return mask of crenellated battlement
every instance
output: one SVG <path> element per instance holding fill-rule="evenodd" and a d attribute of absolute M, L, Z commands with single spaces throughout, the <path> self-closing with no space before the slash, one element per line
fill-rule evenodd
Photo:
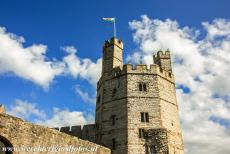
<path fill-rule="evenodd" d="M 120 66 L 114 67 L 106 77 L 107 79 L 116 77 L 121 75 L 128 74 L 153 74 L 158 75 L 172 82 L 174 82 L 174 76 L 172 72 L 171 66 L 170 51 L 168 50 L 164 51 L 158 51 L 156 55 L 153 55 L 154 64 L 152 64 L 149 66 L 145 64 L 135 64 L 137 65 L 131 64 L 124 64 Z M 100 78 L 97 84 L 98 88 L 102 81 L 103 83 L 102 78 Z M 110 44 L 110 40 L 106 43 Z"/>
<path fill-rule="evenodd" d="M 165 51 L 161 51 L 161 50 L 157 52 L 157 54 L 153 56 L 154 60 L 154 62 L 162 58 L 170 58 L 170 53 L 169 49 Z"/>
<path fill-rule="evenodd" d="M 155 74 L 167 79 L 168 80 L 172 81 L 173 83 L 174 81 L 174 77 L 172 73 L 162 68 L 156 64 L 151 64 L 149 68 L 146 64 L 140 64 L 134 65 L 130 64 L 126 64 L 124 65 L 123 66 L 123 67 L 121 71 L 121 74 L 127 73 L 140 74 Z"/>
<path fill-rule="evenodd" d="M 103 49 L 105 49 L 109 47 L 110 46 L 115 45 L 122 49 L 123 49 L 123 41 L 114 37 L 113 36 L 110 40 L 106 40 L 104 44 Z"/>
<path fill-rule="evenodd" d="M 153 56 L 153 60 L 154 64 L 156 64 L 160 66 L 162 68 L 170 72 L 172 72 L 171 61 L 170 51 L 168 50 L 164 51 L 165 52 L 161 51 L 158 51 L 156 55 Z"/>
<path fill-rule="evenodd" d="M 61 132 L 77 137 L 85 140 L 94 141 L 95 139 L 95 124 L 87 124 L 89 125 L 85 125 L 82 127 L 81 125 L 73 126 L 57 127 L 53 129 L 55 129 Z"/>

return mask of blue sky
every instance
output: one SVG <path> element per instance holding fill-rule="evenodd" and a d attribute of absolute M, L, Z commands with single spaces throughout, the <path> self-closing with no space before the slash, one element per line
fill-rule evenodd
<path fill-rule="evenodd" d="M 190 1 L 180 0 L 148 0 L 144 1 L 136 0 L 128 1 L 116 0 L 80 1 L 70 0 L 66 1 L 44 0 L 37 1 L 23 0 L 19 1 L 3 0 L 0 3 L 0 27 L 4 27 L 6 30 L 2 32 L 3 36 L 12 33 L 25 39 L 24 44 L 15 38 L 11 38 L 21 44 L 23 49 L 36 45 L 41 52 L 45 51 L 42 62 L 48 62 L 63 64 L 64 58 L 70 56 L 65 65 L 71 60 L 71 54 L 74 60 L 80 60 L 82 68 L 86 64 L 88 70 L 85 74 L 76 70 L 66 69 L 64 73 L 56 73 L 48 82 L 48 87 L 44 87 L 44 82 L 41 83 L 38 78 L 30 79 L 31 75 L 26 71 L 31 66 L 22 67 L 12 67 L 0 58 L 0 102 L 4 104 L 9 112 L 30 121 L 40 123 L 44 122 L 53 124 L 56 114 L 60 116 L 65 113 L 70 113 L 71 118 L 75 115 L 79 115 L 80 119 L 75 121 L 81 124 L 93 122 L 94 117 L 95 104 L 92 102 L 95 96 L 95 83 L 92 78 L 100 69 L 98 68 L 102 54 L 102 46 L 105 40 L 111 38 L 113 25 L 102 21 L 101 17 L 116 17 L 117 25 L 117 36 L 123 40 L 125 45 L 124 52 L 124 60 L 135 62 L 143 61 L 147 63 L 151 63 L 147 59 L 150 54 L 148 47 L 144 41 L 138 35 L 137 31 L 143 28 L 136 24 L 141 24 L 147 21 L 160 21 L 161 25 L 176 27 L 173 29 L 168 28 L 167 32 L 176 32 L 181 34 L 182 39 L 188 42 L 188 46 L 184 46 L 185 51 L 177 52 L 173 54 L 187 62 L 183 65 L 189 67 L 191 66 L 188 59 L 189 55 L 184 56 L 184 52 L 189 51 L 194 55 L 193 50 L 197 45 L 202 45 L 208 48 L 207 44 L 201 44 L 208 40 L 213 43 L 213 49 L 219 46 L 212 42 L 229 43 L 229 27 L 224 27 L 225 23 L 229 23 L 230 15 L 229 7 L 230 1 L 226 0 L 194 0 Z M 198 63 L 189 72 L 192 77 L 192 83 L 188 80 L 187 75 L 183 76 L 184 80 L 178 74 L 178 100 L 184 102 L 189 94 L 190 97 L 196 95 L 194 88 L 198 83 L 197 78 L 205 80 L 208 74 L 214 80 L 203 84 L 208 89 L 217 89 L 225 86 L 226 84 L 216 84 L 214 76 L 219 72 L 206 73 L 208 68 L 200 70 L 203 66 L 203 59 L 212 57 L 210 56 L 204 57 L 204 50 L 199 47 L 197 58 L 193 63 Z M 227 87 L 217 91 L 213 90 L 210 93 L 221 97 L 209 99 L 209 95 L 204 102 L 210 102 L 214 104 L 220 102 L 226 106 L 222 107 L 228 111 L 230 102 L 223 98 L 230 98 Z M 205 120 L 224 127 L 221 131 L 226 130 L 228 125 L 222 123 L 229 123 L 228 116 L 222 116 L 222 110 L 220 115 L 209 115 Z M 161 39 L 146 37 L 145 41 L 148 39 L 155 43 L 150 44 L 151 47 L 162 48 L 167 47 L 174 49 L 173 45 L 159 43 Z M 161 32 L 158 23 L 152 23 L 153 29 L 146 27 L 148 33 L 156 35 L 153 30 Z M 182 120 L 182 124 L 185 131 L 192 129 L 187 125 L 190 121 L 186 118 Z M 175 72 L 179 72 L 181 69 L 174 60 Z M 23 59 L 18 58 L 13 60 L 16 64 L 20 64 Z M 219 33 L 212 31 L 213 26 L 219 28 Z M 33 70 L 30 74 L 36 74 L 36 68 L 41 68 L 36 65 Z M 37 44 L 47 45 L 47 49 L 43 49 Z M 25 70 L 28 74 L 19 75 L 22 70 Z M 219 47 L 229 54 L 228 48 Z M 188 33 L 185 29 L 186 26 L 193 34 Z M 194 142 L 190 140 L 186 140 L 188 145 Z M 180 108 L 184 108 L 187 104 L 182 103 Z M 83 61 L 87 59 L 91 59 L 88 63 Z M 214 120 L 210 117 L 214 117 L 221 120 Z M 199 31 L 199 35 L 195 36 L 196 31 Z M 0 41 L 0 47 L 5 43 Z M 191 108 L 197 107 L 194 103 Z M 174 20 L 178 25 L 172 24 Z M 190 35 L 190 37 L 184 36 L 182 34 Z M 221 37 L 216 41 L 216 36 Z M 215 19 L 224 19 L 220 20 L 215 22 Z M 0 54 L 4 50 L 0 48 Z M 98 71 L 94 72 L 94 66 Z M 225 78 L 221 81 L 229 81 Z M 183 113 L 188 111 L 184 109 Z M 197 110 L 202 111 L 199 107 Z M 167 23 L 166 19 L 170 19 Z M 135 57 L 135 54 L 140 56 Z M 214 70 L 208 70 L 210 72 Z"/>

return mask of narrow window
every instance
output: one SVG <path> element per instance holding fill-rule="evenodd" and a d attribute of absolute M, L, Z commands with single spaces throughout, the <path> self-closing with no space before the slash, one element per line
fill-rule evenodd
<path fill-rule="evenodd" d="M 147 91 L 146 87 L 146 83 L 143 83 L 143 91 Z"/>
<path fill-rule="evenodd" d="M 144 138 L 144 129 L 139 129 L 139 138 Z"/>
<path fill-rule="evenodd" d="M 115 150 L 116 148 L 116 141 L 114 137 L 112 140 L 112 149 Z"/>
<path fill-rule="evenodd" d="M 170 72 L 169 71 L 169 76 L 171 79 L 172 76 Z"/>
<path fill-rule="evenodd" d="M 142 91 L 142 83 L 139 83 L 139 91 Z"/>
<path fill-rule="evenodd" d="M 100 94 L 97 98 L 97 103 L 100 103 Z"/>
<path fill-rule="evenodd" d="M 148 112 L 141 112 L 141 122 L 149 122 L 149 116 Z"/>
<path fill-rule="evenodd" d="M 144 113 L 145 112 L 141 112 L 141 122 L 145 122 Z"/>
<path fill-rule="evenodd" d="M 117 91 L 117 89 L 115 87 L 112 92 L 112 97 L 114 97 Z"/>
<path fill-rule="evenodd" d="M 114 127 L 116 119 L 116 115 L 112 115 L 111 117 L 112 121 L 112 124 Z"/>
<path fill-rule="evenodd" d="M 146 83 L 139 83 L 139 91 L 147 91 L 147 88 Z"/>
<path fill-rule="evenodd" d="M 163 70 L 160 66 L 160 71 L 162 74 Z"/>
<path fill-rule="evenodd" d="M 149 122 L 149 115 L 147 111 L 145 114 L 146 123 L 147 122 Z"/>

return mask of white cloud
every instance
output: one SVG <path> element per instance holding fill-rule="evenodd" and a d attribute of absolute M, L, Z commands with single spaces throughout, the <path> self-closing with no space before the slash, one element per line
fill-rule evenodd
<path fill-rule="evenodd" d="M 70 75 L 75 78 L 77 78 L 79 77 L 86 80 L 92 85 L 96 88 L 96 84 L 99 79 L 101 75 L 102 65 L 102 58 L 97 59 L 97 61 L 95 62 L 88 58 L 81 58 L 77 56 L 77 49 L 73 46 L 67 46 L 60 48 L 69 54 L 63 58 L 63 61 L 65 64 L 66 65 L 65 70 L 66 75 Z"/>
<path fill-rule="evenodd" d="M 18 76 L 24 79 L 29 80 L 41 86 L 46 89 L 47 89 L 52 81 L 53 81 L 54 77 L 62 73 L 64 68 L 64 64 L 60 62 L 58 62 L 47 60 L 47 58 L 45 55 L 47 51 L 47 46 L 40 44 L 35 44 L 28 47 L 23 47 L 23 43 L 25 42 L 24 38 L 8 32 L 6 32 L 6 28 L 0 27 L 0 73 L 13 73 Z"/>
<path fill-rule="evenodd" d="M 229 26 L 230 28 L 230 24 L 229 20 L 225 19 L 215 19 L 212 24 L 211 24 L 207 22 L 203 22 L 202 24 L 206 29 L 208 33 L 207 34 L 208 39 L 215 39 L 216 37 L 223 36 L 230 37 L 230 31 Z"/>
<path fill-rule="evenodd" d="M 72 46 L 67 46 L 62 48 L 64 50 L 68 53 L 70 54 L 65 57 L 64 56 L 64 61 L 67 65 L 67 70 L 66 68 L 67 73 L 71 74 L 75 78 L 79 76 L 80 77 L 89 81 L 92 85 L 96 86 L 97 81 L 98 81 L 101 74 L 102 60 L 100 57 L 96 62 L 96 63 L 93 62 L 89 59 L 88 58 L 82 59 L 77 56 L 76 53 L 77 50 Z"/>
<path fill-rule="evenodd" d="M 153 53 L 160 49 L 165 50 L 169 48 L 171 52 L 173 64 L 173 69 L 176 79 L 177 85 L 184 85 L 190 89 L 190 93 L 184 93 L 181 89 L 177 89 L 177 96 L 180 107 L 180 111 L 186 149 L 186 153 L 191 154 L 197 153 L 208 154 L 227 154 L 230 150 L 230 133 L 226 125 L 222 125 L 210 119 L 213 116 L 230 121 L 230 102 L 226 98 L 230 98 L 230 77 L 230 71 L 229 67 L 230 61 L 230 21 L 225 19 L 215 19 L 212 23 L 206 22 L 202 23 L 206 32 L 206 36 L 202 39 L 198 39 L 199 32 L 201 31 L 186 27 L 181 28 L 177 22 L 169 19 L 164 21 L 156 19 L 153 20 L 144 15 L 141 21 L 137 21 L 135 20 L 129 23 L 131 28 L 134 32 L 133 36 L 134 40 L 139 46 L 140 51 L 128 56 L 128 61 L 132 60 L 138 62 L 142 61 L 148 64 L 153 63 L 152 56 Z M 220 98 L 214 97 L 219 96 Z"/>
<path fill-rule="evenodd" d="M 52 117 L 49 118 L 44 120 L 37 120 L 36 123 L 46 126 L 51 127 L 69 126 L 82 125 L 84 125 L 88 123 L 87 120 L 88 119 L 84 117 L 83 112 L 75 111 L 70 111 L 67 109 L 61 110 L 57 108 L 53 108 L 53 113 Z"/>
<path fill-rule="evenodd" d="M 81 97 L 84 102 L 95 104 L 96 100 L 95 101 L 96 94 L 93 95 L 95 96 L 89 96 L 91 95 L 87 92 L 82 91 L 82 88 L 81 90 L 80 85 L 76 85 L 74 88 L 76 93 L 77 94 Z"/>
<path fill-rule="evenodd" d="M 91 123 L 94 123 L 94 116 L 91 114 L 84 114 L 83 112 L 77 111 L 71 111 L 67 108 L 62 110 L 56 107 L 53 107 L 53 111 L 51 116 L 47 116 L 49 115 L 43 110 L 39 108 L 36 103 L 32 103 L 24 100 L 17 99 L 13 105 L 8 108 L 7 109 L 7 113 L 20 118 L 31 121 L 38 124 L 50 127 L 70 126 L 79 125 L 83 125 Z"/>
<path fill-rule="evenodd" d="M 45 118 L 46 115 L 45 115 L 44 111 L 38 109 L 36 104 L 34 103 L 32 103 L 18 99 L 16 99 L 15 103 L 11 106 L 10 107 L 8 111 L 7 111 L 8 113 L 17 117 L 24 118 L 22 119 L 27 119 L 32 116 L 35 116 L 41 118 Z"/>
<path fill-rule="evenodd" d="M 15 74 L 17 76 L 22 78 L 33 82 L 38 85 L 43 87 L 44 89 L 48 89 L 55 77 L 62 74 L 69 75 L 69 74 L 76 78 L 78 76 L 88 81 L 95 86 L 99 78 L 101 73 L 101 68 L 102 60 L 100 57 L 95 63 L 88 58 L 82 59 L 76 55 L 77 51 L 74 46 L 68 46 L 60 48 L 68 54 L 63 58 L 63 61 L 51 60 L 50 61 L 46 55 L 47 51 L 47 46 L 42 44 L 34 44 L 30 46 L 26 47 L 23 46 L 25 39 L 12 33 L 7 32 L 4 27 L 0 27 L 0 74 L 11 73 Z"/>

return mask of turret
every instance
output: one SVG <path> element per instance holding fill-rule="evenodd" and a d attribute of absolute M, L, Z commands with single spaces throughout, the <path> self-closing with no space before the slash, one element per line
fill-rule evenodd
<path fill-rule="evenodd" d="M 153 56 L 153 60 L 155 64 L 159 65 L 159 66 L 167 71 L 172 72 L 171 61 L 170 51 L 168 50 L 164 52 L 162 51 L 158 51 L 156 55 Z"/>
<path fill-rule="evenodd" d="M 114 37 L 109 40 L 105 41 L 105 43 L 103 47 L 103 61 L 102 74 L 104 74 L 110 72 L 113 68 L 118 67 L 122 67 L 123 63 L 122 56 L 123 44 L 122 40 L 117 39 L 117 38 Z"/>

